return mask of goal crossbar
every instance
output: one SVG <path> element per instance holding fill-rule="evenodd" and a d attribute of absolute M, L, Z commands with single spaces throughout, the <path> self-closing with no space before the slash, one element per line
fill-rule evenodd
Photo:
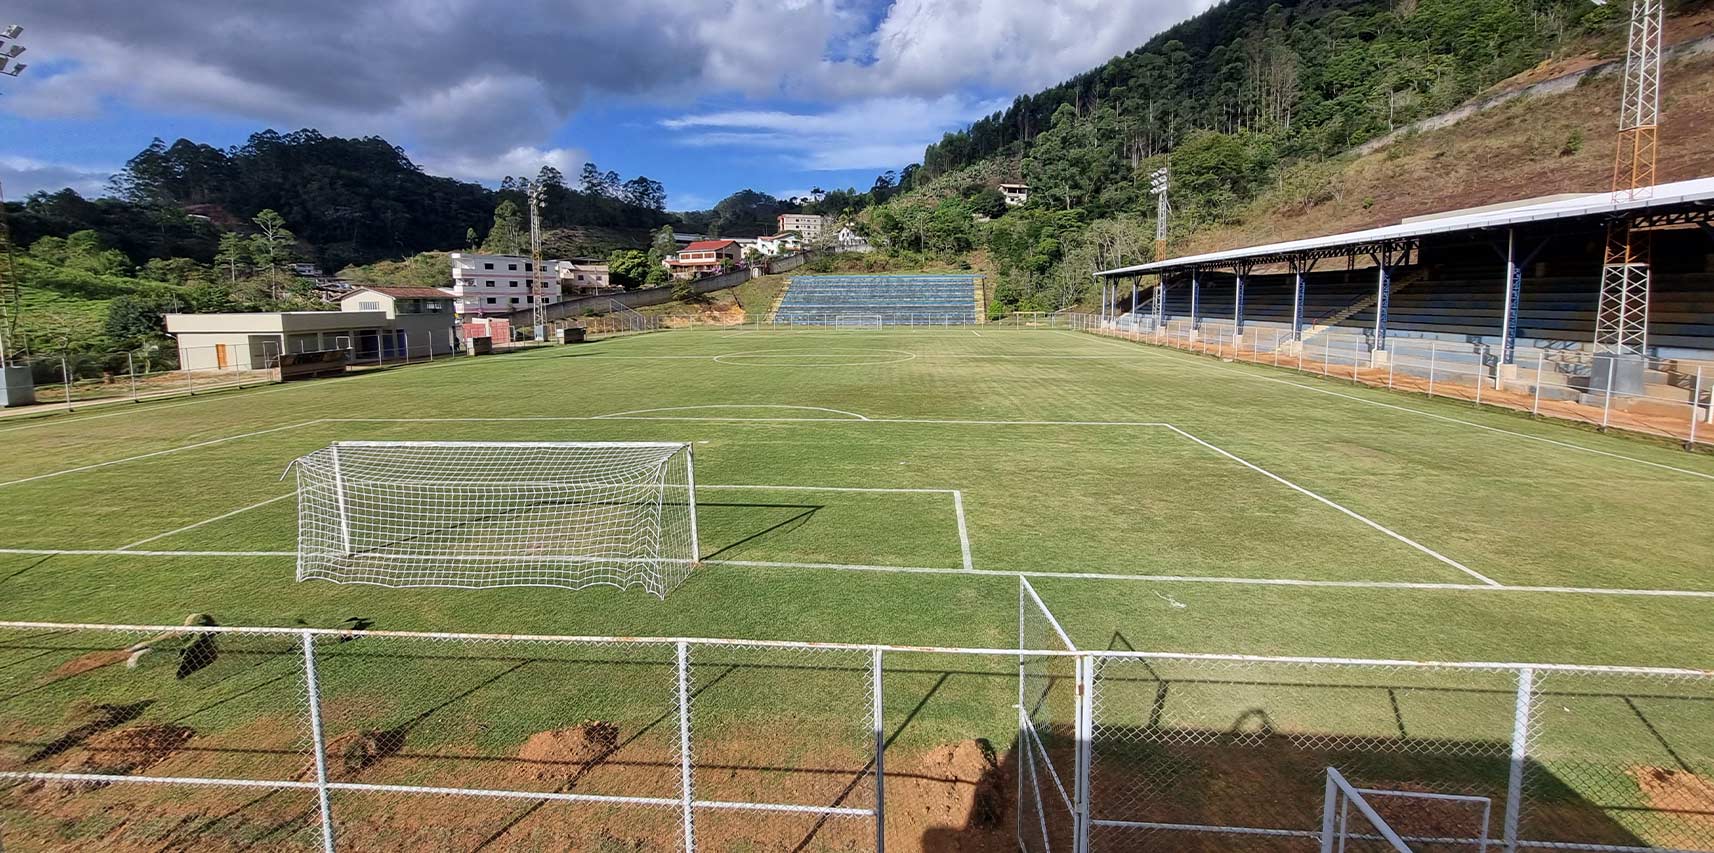
<path fill-rule="evenodd" d="M 684 581 L 701 558 L 697 547 L 693 450 L 687 442 L 547 442 L 341 441 L 295 460 L 299 508 L 298 579 L 404 587 L 593 586 L 640 587 L 661 598 Z"/>

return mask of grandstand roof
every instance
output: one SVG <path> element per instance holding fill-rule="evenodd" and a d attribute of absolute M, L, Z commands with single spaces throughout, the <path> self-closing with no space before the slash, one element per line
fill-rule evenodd
<path fill-rule="evenodd" d="M 1609 192 L 1572 195 L 1415 217 L 1393 225 L 1325 236 L 1194 255 L 1098 272 L 1097 276 L 1116 277 L 1231 265 L 1237 263 L 1263 264 L 1284 262 L 1292 259 L 1364 253 L 1391 243 L 1425 236 L 1590 217 L 1606 217 L 1631 211 L 1690 207 L 1706 209 L 1714 204 L 1714 177 L 1656 185 L 1650 198 L 1622 199 Z"/>

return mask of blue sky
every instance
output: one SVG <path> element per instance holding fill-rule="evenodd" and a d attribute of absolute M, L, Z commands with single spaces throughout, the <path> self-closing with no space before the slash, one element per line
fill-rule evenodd
<path fill-rule="evenodd" d="M 1156 32 L 1210 5 L 1212 0 L 512 0 L 308 0 L 268 4 L 238 0 L 23 0 L 6 11 L 23 27 L 28 69 L 20 79 L 0 78 L 0 175 L 9 197 L 66 186 L 97 195 L 112 171 L 157 136 L 232 146 L 257 129 L 314 127 L 330 135 L 380 135 L 401 146 L 427 171 L 490 184 L 550 163 L 573 175 L 586 160 L 625 176 L 646 175 L 667 185 L 671 209 L 696 209 L 744 187 L 789 197 L 817 187 L 869 186 L 876 174 L 916 161 L 924 145 L 1025 93 L 1053 83 L 1139 45 Z"/>

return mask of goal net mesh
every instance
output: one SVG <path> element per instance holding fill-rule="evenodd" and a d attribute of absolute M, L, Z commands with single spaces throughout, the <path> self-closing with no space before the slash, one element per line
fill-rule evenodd
<path fill-rule="evenodd" d="M 690 446 L 680 443 L 340 442 L 297 459 L 299 536 L 296 578 L 400 587 L 457 587 L 552 586 L 576 589 L 597 585 L 640 587 L 661 598 L 685 581 L 696 561 L 694 487 Z"/>

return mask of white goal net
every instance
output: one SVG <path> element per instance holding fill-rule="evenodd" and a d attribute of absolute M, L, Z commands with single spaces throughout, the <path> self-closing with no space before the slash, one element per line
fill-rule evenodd
<path fill-rule="evenodd" d="M 692 450 L 687 443 L 670 443 L 341 441 L 296 460 L 299 530 L 296 578 L 400 587 L 610 586 L 639 587 L 662 598 L 686 579 L 698 559 Z"/>

